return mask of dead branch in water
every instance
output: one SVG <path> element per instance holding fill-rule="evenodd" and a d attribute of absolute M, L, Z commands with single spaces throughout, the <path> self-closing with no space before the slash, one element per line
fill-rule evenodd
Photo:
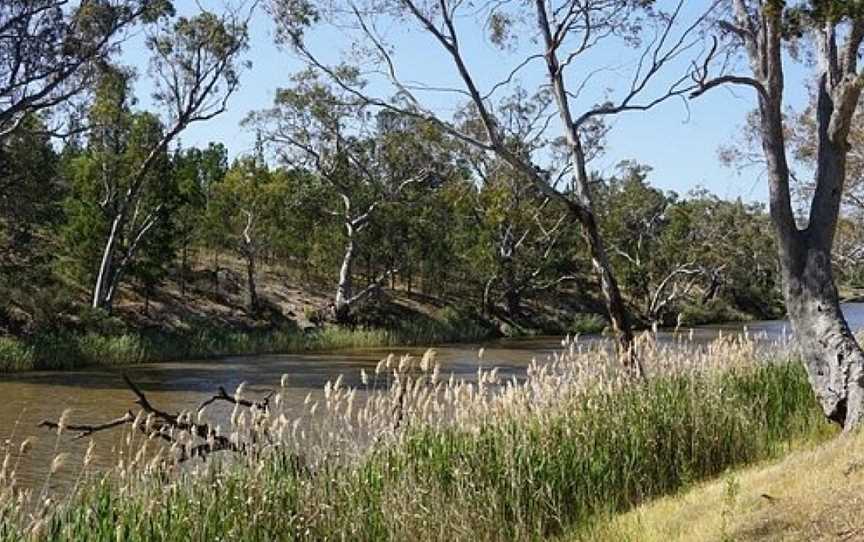
<path fill-rule="evenodd" d="M 220 386 L 217 394 L 201 403 L 196 412 L 199 413 L 207 406 L 217 401 L 224 401 L 233 404 L 249 408 L 255 408 L 266 411 L 269 407 L 269 401 L 275 393 L 272 389 L 264 398 L 259 401 L 250 401 L 228 394 L 224 387 Z"/>
<path fill-rule="evenodd" d="M 76 439 L 80 439 L 101 431 L 113 429 L 121 426 L 130 425 L 149 438 L 159 438 L 177 447 L 180 451 L 179 462 L 195 458 L 205 459 L 212 452 L 227 451 L 238 453 L 247 453 L 247 443 L 236 441 L 218 433 L 211 425 L 205 422 L 194 421 L 191 412 L 173 414 L 156 408 L 148 399 L 144 393 L 125 373 L 122 379 L 136 397 L 135 403 L 140 407 L 141 411 L 137 417 L 131 410 L 121 417 L 103 423 L 91 424 L 68 424 L 46 420 L 39 423 L 38 427 L 56 430 L 65 430 L 77 432 Z M 206 406 L 218 401 L 224 401 L 241 407 L 266 411 L 269 407 L 269 402 L 275 392 L 271 391 L 260 401 L 252 401 L 228 394 L 224 387 L 219 386 L 218 393 L 203 402 L 196 410 L 196 415 L 201 413 Z M 193 445 L 183 438 L 184 434 L 204 441 Z"/>
<path fill-rule="evenodd" d="M 135 418 L 131 411 L 127 411 L 125 415 L 119 418 L 101 424 L 91 425 L 64 424 L 63 429 L 80 433 L 74 439 L 80 439 L 91 435 L 96 432 L 132 423 Z M 59 423 L 47 420 L 43 420 L 37 426 L 54 430 L 60 427 Z"/>

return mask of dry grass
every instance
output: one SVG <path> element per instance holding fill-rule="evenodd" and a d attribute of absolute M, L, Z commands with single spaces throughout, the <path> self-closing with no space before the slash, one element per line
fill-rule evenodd
<path fill-rule="evenodd" d="M 821 446 L 797 451 L 778 461 L 733 472 L 681 495 L 661 499 L 644 505 L 574 536 L 570 540 L 636 541 L 640 542 L 709 541 L 864 541 L 864 493 L 860 490 L 864 484 L 864 432 L 855 436 L 839 437 Z"/>

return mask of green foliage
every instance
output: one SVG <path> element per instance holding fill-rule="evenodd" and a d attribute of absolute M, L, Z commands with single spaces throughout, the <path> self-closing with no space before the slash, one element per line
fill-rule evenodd
<path fill-rule="evenodd" d="M 63 255 L 60 261 L 61 272 L 78 283 L 93 284 L 114 219 L 129 206 L 134 205 L 137 212 L 131 213 L 127 220 L 119 224 L 117 253 L 134 259 L 130 274 L 151 286 L 159 281 L 166 273 L 165 264 L 173 257 L 175 237 L 174 225 L 168 218 L 181 203 L 181 194 L 167 152 L 157 149 L 164 131 L 160 121 L 153 114 L 132 112 L 130 106 L 131 75 L 121 70 L 109 70 L 104 73 L 90 113 L 90 120 L 93 126 L 87 146 L 82 150 L 70 149 L 65 156 L 68 165 L 66 171 L 71 183 L 71 191 L 65 203 L 66 221 L 61 232 Z M 153 151 L 157 153 L 144 178 L 138 177 L 138 171 Z M 138 234 L 151 219 L 155 223 L 139 241 Z"/>
<path fill-rule="evenodd" d="M 682 199 L 673 193 L 665 194 L 647 184 L 648 168 L 624 162 L 621 176 L 610 178 L 598 191 L 598 207 L 601 211 L 601 225 L 621 287 L 636 315 L 644 321 L 676 325 L 678 316 L 692 323 L 707 323 L 725 319 L 740 319 L 741 315 L 759 318 L 770 318 L 780 314 L 779 271 L 769 219 L 762 205 L 722 200 L 704 190 L 695 190 Z"/>
<path fill-rule="evenodd" d="M 140 19 L 156 25 L 146 40 L 153 56 L 149 71 L 159 114 L 139 110 L 132 91 L 137 73 L 106 61 L 88 71 L 87 131 L 68 139 L 59 156 L 41 129 L 46 120 L 33 115 L 0 145 L 0 235 L 0 291 L 9 301 L 0 305 L 0 331 L 13 336 L 52 337 L 46 344 L 73 344 L 69 359 L 90 360 L 98 350 L 121 363 L 164 356 L 150 342 L 123 338 L 147 335 L 140 328 L 162 322 L 150 309 L 171 298 L 174 306 L 201 301 L 234 312 L 232 292 L 220 290 L 220 274 L 243 259 L 249 269 L 248 291 L 264 273 L 302 289 L 333 291 L 349 238 L 353 247 L 350 278 L 354 294 L 379 282 L 418 302 L 451 307 L 460 315 L 403 320 L 372 312 L 347 320 L 367 328 L 363 341 L 385 343 L 488 334 L 492 326 L 515 333 L 600 331 L 603 327 L 601 292 L 581 230 L 561 201 L 550 200 L 515 168 L 450 137 L 440 124 L 373 106 L 312 69 L 293 74 L 290 87 L 278 90 L 273 107 L 249 118 L 260 131 L 255 155 L 229 163 L 225 146 L 168 150 L 187 124 L 217 115 L 239 83 L 239 54 L 247 47 L 247 29 L 236 13 L 174 17 L 171 2 L 142 2 Z M 774 316 L 778 311 L 778 282 L 772 246 L 763 209 L 697 192 L 684 198 L 652 188 L 645 166 L 628 163 L 619 175 L 598 182 L 597 215 L 630 310 L 639 324 L 713 321 L 717 318 Z M 513 125 L 505 146 L 520 157 L 557 149 L 557 142 L 514 135 L 544 116 L 553 96 L 544 88 L 533 94 L 518 89 L 502 100 L 498 120 Z M 249 311 L 237 327 L 283 327 L 288 317 L 273 310 L 271 285 L 262 285 L 262 310 Z M 316 8 L 295 2 L 275 2 L 272 14 L 298 33 L 319 16 Z M 189 352 L 255 350 L 258 340 L 219 340 L 206 333 Z M 88 298 L 110 311 L 116 296 L 122 329 L 104 329 L 105 319 L 81 317 Z M 80 23 L 98 35 L 100 21 L 110 24 L 118 14 L 99 2 L 85 7 Z M 454 116 L 461 129 L 482 141 L 487 136 L 475 110 L 466 107 Z M 512 26 L 521 22 L 502 10 L 490 29 L 501 46 L 510 41 Z M 601 151 L 605 129 L 590 123 L 584 126 L 588 154 Z M 111 285 L 111 299 L 100 303 L 94 283 L 107 266 Z M 210 298 L 187 289 L 200 274 L 214 277 Z M 190 322 L 171 319 L 159 333 L 182 336 Z M 333 68 L 358 85 L 364 75 L 357 65 Z M 619 22 L 648 5 L 620 4 Z M 48 347 L 50 365 L 70 365 Z M 605 6 L 590 15 L 608 29 L 613 22 L 600 16 Z M 202 308 L 182 306 L 185 321 Z M 280 160 L 267 165 L 264 144 Z M 197 64 L 213 78 L 196 81 Z M 325 307 L 313 307 L 316 314 L 331 314 Z M 637 36 L 636 24 L 621 32 Z"/>
<path fill-rule="evenodd" d="M 164 361 L 211 358 L 232 355 L 245 355 L 335 350 L 342 348 L 381 347 L 403 345 L 422 345 L 481 340 L 493 335 L 492 330 L 477 319 L 445 308 L 436 317 L 411 320 L 389 329 L 378 327 L 347 329 L 334 326 L 327 326 L 306 332 L 291 326 L 263 329 L 239 330 L 199 323 L 179 331 L 141 330 L 131 329 L 116 317 L 110 317 L 99 311 L 84 310 L 79 328 L 44 332 L 25 338 L 0 336 L 0 373 L 34 369 L 57 370 L 96 366 L 107 367 Z"/>
<path fill-rule="evenodd" d="M 30 301 L 51 287 L 50 275 L 51 253 L 54 248 L 53 235 L 62 219 L 59 202 L 63 196 L 62 182 L 59 173 L 59 159 L 44 132 L 45 125 L 38 117 L 28 117 L 16 130 L 0 141 L 0 300 L 0 311 L 8 303 L 25 307 L 31 318 Z M 5 323 L 0 316 L 0 329 Z"/>
<path fill-rule="evenodd" d="M 177 183 L 181 204 L 172 217 L 182 248 L 188 248 L 192 243 L 205 247 L 212 248 L 219 245 L 220 235 L 219 225 L 211 223 L 211 216 L 206 212 L 217 188 L 228 171 L 228 150 L 223 144 L 211 143 L 205 149 L 193 148 L 178 150 L 173 157 L 174 174 L 177 178 Z"/>
<path fill-rule="evenodd" d="M 34 351 L 20 340 L 13 337 L 4 337 L 0 336 L 0 372 L 14 372 L 34 369 L 36 365 Z"/>
<path fill-rule="evenodd" d="M 599 333 L 607 327 L 607 323 L 604 318 L 596 314 L 582 314 L 580 313 L 573 316 L 572 322 L 567 331 L 568 333 L 589 334 L 594 334 Z"/>

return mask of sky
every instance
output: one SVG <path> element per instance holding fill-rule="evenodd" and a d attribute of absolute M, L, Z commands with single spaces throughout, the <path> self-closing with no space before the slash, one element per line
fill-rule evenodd
<path fill-rule="evenodd" d="M 722 165 L 718 158 L 718 148 L 735 140 L 740 133 L 746 114 L 755 107 L 755 95 L 746 87 L 720 87 L 695 100 L 672 99 L 647 112 L 630 112 L 612 119 L 605 153 L 591 164 L 591 169 L 609 176 L 622 160 L 632 160 L 652 167 L 648 182 L 659 188 L 683 194 L 698 187 L 703 187 L 723 198 L 765 202 L 768 198 L 766 181 L 755 168 L 741 171 Z M 260 7 L 253 16 L 250 26 L 250 47 L 246 57 L 253 66 L 243 73 L 239 91 L 232 97 L 227 111 L 215 119 L 189 127 L 181 136 L 182 146 L 205 146 L 212 141 L 225 143 L 231 158 L 252 151 L 255 137 L 252 131 L 239 125 L 248 113 L 269 107 L 278 88 L 290 85 L 290 76 L 305 67 L 296 55 L 274 45 L 274 20 Z M 438 86 L 458 86 L 459 82 L 450 59 L 425 33 L 401 21 L 380 20 L 376 30 L 394 47 L 394 59 L 401 78 Z M 574 107 L 579 113 L 606 96 L 628 85 L 639 52 L 611 43 L 594 50 L 570 68 L 570 87 L 574 88 L 585 74 L 601 69 Z M 466 18 L 457 21 L 457 26 L 463 36 L 462 49 L 469 67 L 482 88 L 488 89 L 507 74 L 527 53 L 536 52 L 536 46 L 526 39 L 505 52 L 493 45 L 477 28 L 475 20 Z M 332 63 L 351 47 L 346 30 L 324 27 L 309 33 L 309 48 Z M 123 50 L 122 61 L 138 68 L 140 75 L 138 93 L 141 107 L 148 107 L 149 83 L 146 76 L 147 52 L 138 40 L 131 40 Z M 805 104 L 807 96 L 805 68 L 787 61 L 787 105 L 800 108 Z M 454 94 L 428 93 L 419 96 L 444 117 L 462 102 Z M 517 83 L 533 89 L 543 81 L 543 64 L 535 63 L 519 73 Z M 708 0 L 686 0 L 681 22 L 691 22 L 708 4 Z M 683 73 L 690 60 L 682 58 L 682 62 L 669 66 L 667 79 L 660 78 L 654 89 Z M 385 97 L 390 91 L 386 84 L 373 79 L 369 88 Z M 182 14 L 195 5 L 191 0 L 177 0 L 175 4 Z M 661 0 L 661 5 L 671 6 L 671 1 Z"/>

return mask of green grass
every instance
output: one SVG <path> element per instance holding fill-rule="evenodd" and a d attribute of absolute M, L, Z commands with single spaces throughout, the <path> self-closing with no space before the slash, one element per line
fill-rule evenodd
<path fill-rule="evenodd" d="M 8 372 L 21 371 L 31 369 L 35 366 L 35 355 L 33 349 L 22 342 L 14 338 L 0 336 L 0 372 Z"/>
<path fill-rule="evenodd" d="M 179 478 L 142 476 L 131 482 L 108 477 L 90 482 L 82 493 L 47 514 L 39 529 L 39 540 L 176 540 L 533 540 L 554 536 L 658 496 L 673 493 L 736 466 L 776 456 L 789 448 L 790 443 L 825 438 L 831 434 L 814 402 L 806 376 L 798 363 L 782 362 L 715 372 L 661 376 L 644 385 L 591 390 L 542 408 L 514 405 L 512 414 L 494 414 L 495 409 L 480 410 L 471 423 L 443 426 L 411 425 L 400 439 L 377 447 L 354 461 L 340 460 L 331 454 L 308 470 L 296 468 L 296 462 L 285 453 L 269 451 L 259 459 L 222 464 L 210 461 L 201 474 L 182 473 Z M 8 510 L 0 531 L 0 540 L 20 540 L 23 518 Z"/>
<path fill-rule="evenodd" d="M 784 457 L 737 469 L 682 492 L 645 503 L 622 514 L 615 514 L 561 537 L 561 542 L 718 542 L 728 540 L 738 542 L 773 542 L 856 541 L 864 538 L 864 522 L 861 515 L 861 489 L 864 479 L 864 431 L 820 444 L 800 447 Z"/>
<path fill-rule="evenodd" d="M 298 352 L 347 348 L 425 345 L 440 343 L 471 341 L 491 337 L 490 329 L 468 318 L 446 314 L 440 318 L 406 322 L 396 329 L 341 328 L 334 326 L 327 326 L 306 333 L 295 327 L 255 330 L 240 330 L 201 325 L 182 332 L 115 330 L 106 331 L 71 331 L 41 334 L 27 339 L 0 336 L 0 373 L 31 370 L 60 370 L 91 366 L 115 366 L 151 362 L 211 358 L 229 355 L 243 355 Z"/>

